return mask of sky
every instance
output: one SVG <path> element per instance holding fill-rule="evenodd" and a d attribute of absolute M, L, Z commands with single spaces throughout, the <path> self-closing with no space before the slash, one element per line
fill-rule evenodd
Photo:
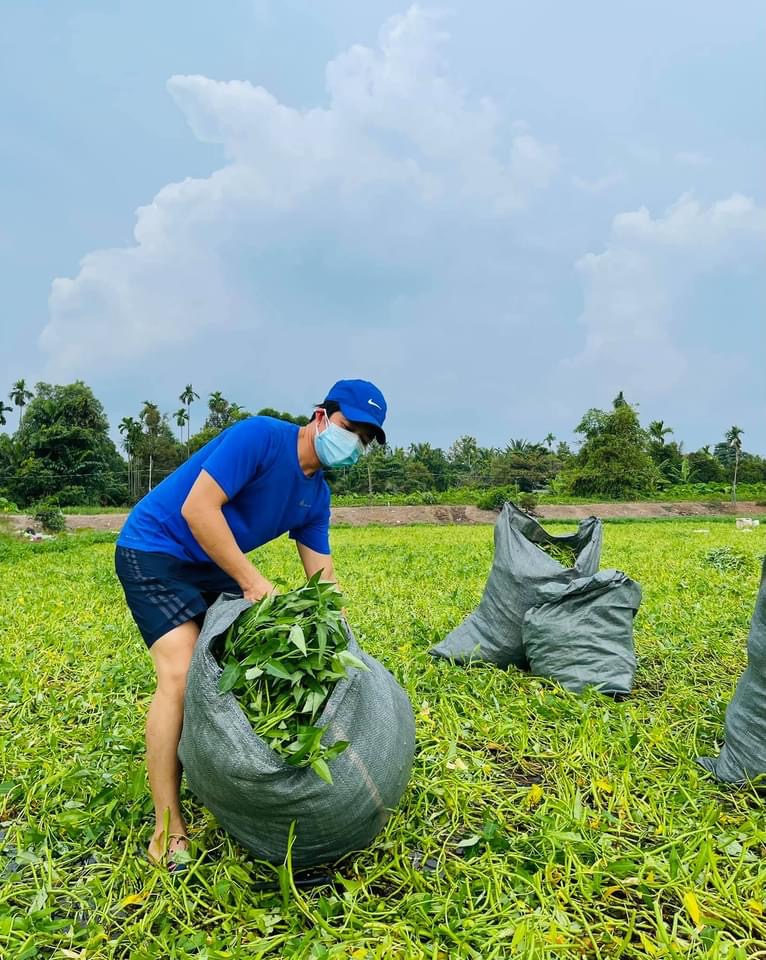
<path fill-rule="evenodd" d="M 215 389 L 253 412 L 265 406 L 308 413 L 338 377 L 376 381 L 389 401 L 387 432 L 393 445 L 427 441 L 446 447 L 463 433 L 500 448 L 512 438 L 569 438 L 586 408 L 608 407 L 618 391 L 637 404 L 642 420 L 664 419 L 688 451 L 719 440 L 730 425 L 741 425 L 745 450 L 766 454 L 766 55 L 766 6 L 758 0 L 658 2 L 459 0 L 437 6 L 366 0 L 231 0 L 227 4 L 102 0 L 5 0 L 0 8 L 0 287 L 0 390 L 6 394 L 15 380 L 89 383 L 115 424 L 150 400 L 172 415 L 186 382 L 204 397 Z M 202 420 L 202 402 L 192 409 L 192 427 Z"/>

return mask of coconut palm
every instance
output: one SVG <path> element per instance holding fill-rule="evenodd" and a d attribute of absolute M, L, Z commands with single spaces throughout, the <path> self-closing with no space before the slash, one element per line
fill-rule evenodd
<path fill-rule="evenodd" d="M 665 436 L 673 433 L 673 429 L 664 425 L 664 421 L 660 420 L 650 421 L 648 429 L 650 438 L 660 446 L 665 446 Z"/>
<path fill-rule="evenodd" d="M 0 426 L 6 426 L 7 421 L 5 414 L 13 411 L 13 407 L 5 405 L 4 402 L 0 401 Z"/>
<path fill-rule="evenodd" d="M 185 405 L 187 414 L 186 424 L 187 430 L 187 437 L 186 441 L 187 451 L 187 459 L 189 455 L 190 429 L 190 406 L 195 399 L 199 399 L 199 395 L 193 389 L 192 384 L 187 384 L 179 397 L 180 402 Z"/>
<path fill-rule="evenodd" d="M 557 438 L 550 431 L 545 437 L 543 441 L 547 446 L 549 450 L 552 450 L 552 446 L 556 439 Z"/>
<path fill-rule="evenodd" d="M 26 383 L 24 379 L 19 379 L 13 386 L 9 394 L 9 399 L 11 399 L 14 405 L 18 406 L 20 411 L 19 416 L 19 427 L 20 429 L 23 417 L 23 409 L 29 400 L 33 398 L 33 393 L 26 388 Z"/>
<path fill-rule="evenodd" d="M 734 425 L 725 433 L 725 439 L 730 448 L 734 451 L 734 470 L 732 486 L 732 503 L 736 503 L 736 493 L 738 469 L 741 456 L 742 444 L 741 438 L 744 431 L 741 427 Z"/>
<path fill-rule="evenodd" d="M 531 451 L 533 445 L 527 440 L 527 439 L 521 438 L 516 439 L 511 439 L 505 451 L 519 454 L 525 454 Z"/>

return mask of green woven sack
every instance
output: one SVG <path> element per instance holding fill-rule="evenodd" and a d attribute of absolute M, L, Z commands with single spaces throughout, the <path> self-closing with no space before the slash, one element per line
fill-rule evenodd
<path fill-rule="evenodd" d="M 183 729 L 178 753 L 190 789 L 216 817 L 220 825 L 258 858 L 279 864 L 285 859 L 291 822 L 295 821 L 295 840 L 292 849 L 292 864 L 302 868 L 334 861 L 346 853 L 366 847 L 381 830 L 408 784 L 414 752 L 414 718 L 408 696 L 381 663 L 361 651 L 349 630 L 349 649 L 367 665 L 368 671 L 352 670 L 348 679 L 338 681 L 316 723 L 329 726 L 327 742 L 350 741 L 348 748 L 330 763 L 333 785 L 325 783 L 310 768 L 290 766 L 254 733 L 233 693 L 218 694 L 221 669 L 213 654 L 212 646 L 250 602 L 223 596 L 209 609 L 194 652 L 186 686 Z"/>

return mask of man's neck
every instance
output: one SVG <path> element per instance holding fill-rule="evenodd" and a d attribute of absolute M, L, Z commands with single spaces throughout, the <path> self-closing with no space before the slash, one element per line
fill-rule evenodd
<path fill-rule="evenodd" d="M 321 463 L 318 459 L 314 445 L 314 437 L 316 426 L 313 420 L 310 424 L 299 428 L 297 444 L 297 453 L 300 466 L 303 472 L 308 476 L 312 476 L 317 470 L 321 468 Z"/>

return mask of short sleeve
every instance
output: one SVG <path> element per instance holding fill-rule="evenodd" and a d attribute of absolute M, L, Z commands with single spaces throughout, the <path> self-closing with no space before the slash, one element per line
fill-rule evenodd
<path fill-rule="evenodd" d="M 201 466 L 219 485 L 230 500 L 251 481 L 255 478 L 263 467 L 272 447 L 269 423 L 265 418 L 253 417 L 234 425 L 226 430 L 220 443 Z"/>
<path fill-rule="evenodd" d="M 321 555 L 330 555 L 329 533 L 330 505 L 329 489 L 326 488 L 326 495 L 323 499 L 322 509 L 318 511 L 309 518 L 306 523 L 289 531 L 289 537 Z"/>

